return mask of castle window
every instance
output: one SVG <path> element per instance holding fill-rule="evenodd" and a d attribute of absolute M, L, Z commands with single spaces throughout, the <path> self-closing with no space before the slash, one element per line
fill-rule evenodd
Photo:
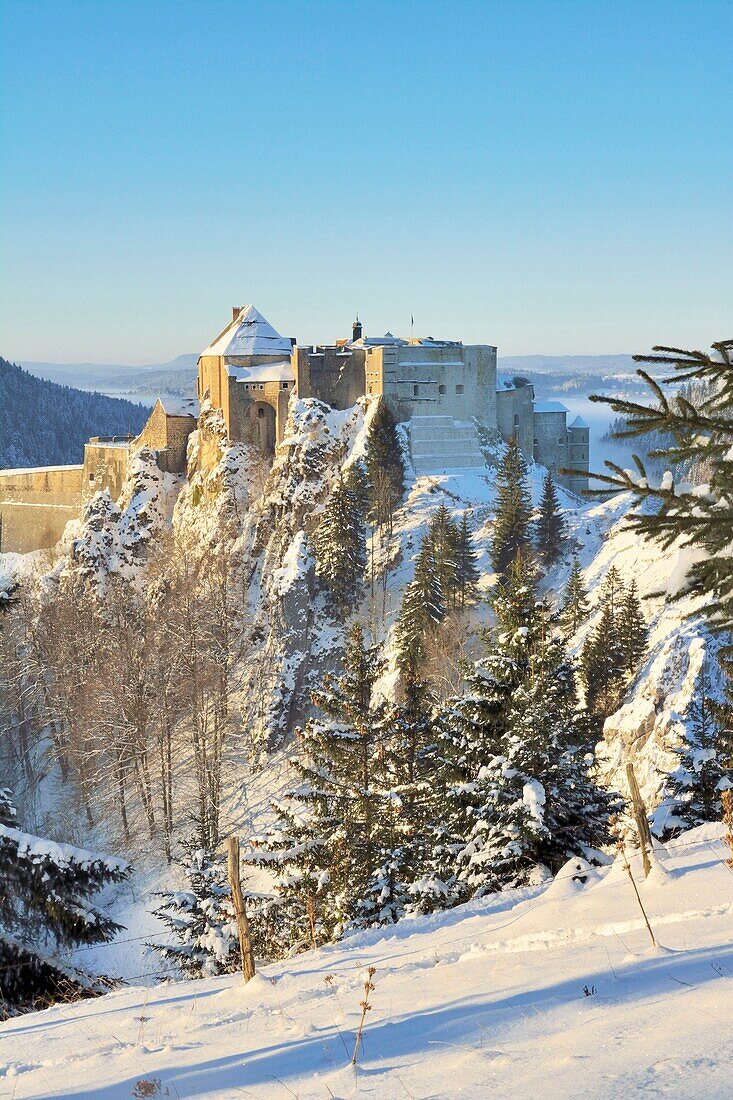
<path fill-rule="evenodd" d="M 559 445 L 564 446 L 566 442 L 566 441 L 564 437 L 560 437 L 558 441 Z"/>
<path fill-rule="evenodd" d="M 513 419 L 513 425 L 516 430 L 518 428 L 520 423 L 520 419 L 519 414 L 515 413 Z"/>
<path fill-rule="evenodd" d="M 264 418 L 265 413 L 263 408 L 258 409 L 258 418 Z"/>
<path fill-rule="evenodd" d="M 456 394 L 463 394 L 464 392 L 464 386 L 459 384 L 460 385 L 456 385 L 455 390 Z"/>
<path fill-rule="evenodd" d="M 281 383 L 281 387 L 283 390 L 287 390 L 288 388 L 288 382 L 283 382 Z"/>
<path fill-rule="evenodd" d="M 418 396 L 419 392 L 419 386 L 414 384 L 413 389 L 413 394 L 414 396 Z"/>
<path fill-rule="evenodd" d="M 444 395 L 446 394 L 446 386 L 444 385 L 440 385 L 439 388 L 439 394 Z"/>

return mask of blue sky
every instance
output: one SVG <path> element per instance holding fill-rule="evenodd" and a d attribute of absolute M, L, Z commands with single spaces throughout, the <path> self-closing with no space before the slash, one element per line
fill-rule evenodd
<path fill-rule="evenodd" d="M 253 301 L 281 332 L 307 342 L 346 335 L 357 308 L 369 332 L 407 331 L 413 313 L 416 333 L 497 343 L 502 354 L 642 351 L 657 341 L 699 346 L 733 335 L 733 98 L 730 81 L 733 4 L 714 0 L 434 2 L 140 2 L 1 0 L 2 129 L 0 355 L 29 360 L 155 363 L 203 347 L 227 320 L 231 305 Z"/>

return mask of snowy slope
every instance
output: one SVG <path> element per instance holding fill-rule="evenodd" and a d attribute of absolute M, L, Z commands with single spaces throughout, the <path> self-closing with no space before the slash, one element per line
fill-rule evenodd
<path fill-rule="evenodd" d="M 70 1096 L 83 1100 L 120 1100 L 145 1093 L 138 1083 L 160 1082 L 154 1095 L 222 1100 L 239 1096 L 263 1100 L 370 1097 L 380 1100 L 447 1100 L 454 1097 L 624 1098 L 633 1095 L 715 1098 L 733 1093 L 733 873 L 723 862 L 728 851 L 716 826 L 707 826 L 685 834 L 657 854 L 655 870 L 639 887 L 660 945 L 653 949 L 630 883 L 620 863 L 574 877 L 569 865 L 551 885 L 508 892 L 438 915 L 403 922 L 390 933 L 364 933 L 335 945 L 263 968 L 247 987 L 235 977 L 123 989 L 103 998 L 13 1019 L 0 1026 L 0 1096 L 13 1099 Z M 377 967 L 358 1069 L 350 1068 L 366 966 Z"/>

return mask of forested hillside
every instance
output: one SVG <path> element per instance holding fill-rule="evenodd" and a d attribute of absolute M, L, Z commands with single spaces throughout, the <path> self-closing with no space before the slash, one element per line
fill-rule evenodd
<path fill-rule="evenodd" d="M 0 468 L 28 467 L 82 462 L 84 442 L 92 435 L 109 435 L 138 434 L 150 412 L 145 406 L 95 393 L 89 393 L 34 377 L 20 367 L 0 358 Z"/>

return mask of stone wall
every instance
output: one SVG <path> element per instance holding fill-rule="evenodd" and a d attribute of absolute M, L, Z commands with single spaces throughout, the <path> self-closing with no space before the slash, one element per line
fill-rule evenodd
<path fill-rule="evenodd" d="M 569 468 L 584 472 L 589 469 L 590 431 L 588 427 L 584 425 L 570 426 L 569 433 L 570 440 L 569 457 Z M 578 476 L 570 479 L 570 488 L 579 493 L 588 489 L 588 477 Z"/>
<path fill-rule="evenodd" d="M 142 432 L 132 443 L 132 450 L 136 451 L 145 447 L 157 452 L 159 457 L 158 465 L 163 472 L 178 473 L 185 472 L 188 437 L 196 427 L 196 421 L 193 416 L 168 414 L 160 400 L 158 400 Z"/>
<path fill-rule="evenodd" d="M 0 552 L 24 553 L 54 546 L 61 536 L 68 521 L 79 517 L 82 505 L 83 465 L 75 465 L 22 470 L 0 471 Z"/>
<path fill-rule="evenodd" d="M 229 437 L 232 441 L 250 443 L 258 446 L 266 453 L 273 453 L 276 445 L 281 441 L 284 435 L 289 399 L 294 387 L 294 383 L 287 381 L 245 382 L 229 376 L 228 381 L 226 407 L 223 411 Z"/>
<path fill-rule="evenodd" d="M 382 392 L 395 419 L 401 423 L 415 416 L 447 416 L 459 421 L 470 421 L 474 416 L 492 428 L 496 422 L 496 348 L 488 345 L 436 344 L 410 344 L 406 345 L 381 345 L 367 348 L 365 373 L 367 392 Z"/>
<path fill-rule="evenodd" d="M 107 489 L 114 500 L 119 497 L 127 471 L 127 464 L 131 449 L 130 442 L 93 439 L 85 444 L 82 489 L 84 500 L 90 499 L 96 492 Z"/>
<path fill-rule="evenodd" d="M 337 346 L 319 346 L 313 348 L 295 347 L 292 359 L 296 381 L 296 391 L 300 397 L 316 397 L 336 409 L 350 408 L 367 392 L 365 378 L 365 352 L 362 348 L 350 349 Z"/>
<path fill-rule="evenodd" d="M 502 389 L 496 393 L 496 424 L 501 437 L 506 443 L 513 434 L 517 435 L 521 451 L 527 461 L 532 461 L 534 453 L 534 418 L 533 414 L 534 390 L 530 384 L 509 389 Z"/>
<path fill-rule="evenodd" d="M 535 438 L 534 451 L 534 460 L 552 471 L 567 467 L 569 462 L 569 436 L 567 428 L 567 411 L 535 411 L 534 416 L 534 434 Z"/>

